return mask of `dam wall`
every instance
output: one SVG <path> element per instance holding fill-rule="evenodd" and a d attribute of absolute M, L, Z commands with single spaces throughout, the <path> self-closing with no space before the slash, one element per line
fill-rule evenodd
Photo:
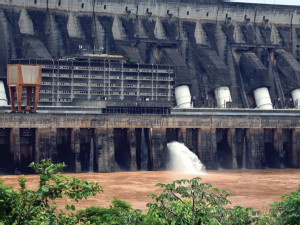
<path fill-rule="evenodd" d="M 0 0 L 0 41 L 4 44 L 0 46 L 0 78 L 5 80 L 6 66 L 12 59 L 30 59 L 32 65 L 40 60 L 57 60 L 62 58 L 75 57 L 84 49 L 88 49 L 92 51 L 96 49 L 106 54 L 115 54 L 124 56 L 126 60 L 132 60 L 137 63 L 174 65 L 176 69 L 175 86 L 189 85 L 194 107 L 217 107 L 215 92 L 219 87 L 227 87 L 231 94 L 231 101 L 229 106 L 233 108 L 257 108 L 254 93 L 256 89 L 264 87 L 268 89 L 272 103 L 274 108 L 292 108 L 291 91 L 300 88 L 300 77 L 296 70 L 299 66 L 300 26 L 300 9 L 296 6 L 267 5 L 255 4 L 231 3 L 219 1 L 195 1 L 191 0 L 185 1 L 174 0 L 166 1 L 157 0 L 145 1 L 98 1 L 82 0 L 78 1 L 64 0 Z M 288 69 L 294 71 L 292 76 L 282 70 L 283 66 Z M 250 76 L 252 82 L 248 82 Z"/>
<path fill-rule="evenodd" d="M 50 113 L 20 114 L 9 113 L 0 114 L 0 142 L 1 154 L 0 167 L 8 172 L 23 173 L 33 172 L 26 166 L 32 161 L 38 162 L 45 158 L 50 158 L 55 162 L 64 162 L 68 165 L 66 172 L 110 172 L 120 170 L 130 171 L 141 170 L 162 170 L 167 168 L 168 158 L 167 143 L 174 141 L 182 142 L 197 155 L 208 169 L 214 169 L 223 168 L 230 169 L 247 168 L 251 169 L 272 168 L 300 168 L 300 113 L 296 110 L 274 110 L 276 112 L 251 110 L 208 110 L 174 111 L 172 115 L 156 115 L 90 114 L 72 114 Z"/>

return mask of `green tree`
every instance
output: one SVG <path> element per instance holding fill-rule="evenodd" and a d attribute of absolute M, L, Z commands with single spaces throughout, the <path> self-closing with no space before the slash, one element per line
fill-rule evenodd
<path fill-rule="evenodd" d="M 45 159 L 39 164 L 30 163 L 30 167 L 40 174 L 38 188 L 34 189 L 26 188 L 26 180 L 22 175 L 19 180 L 20 191 L 15 190 L 10 187 L 2 184 L 3 182 L 0 183 L 0 221 L 6 224 L 76 224 L 76 219 L 72 213 L 66 215 L 64 211 L 57 212 L 56 199 L 65 197 L 70 200 L 78 201 L 91 195 L 95 195 L 103 190 L 98 184 L 97 182 L 90 182 L 71 177 L 65 176 L 61 174 L 62 171 L 65 166 L 64 164 L 52 164 L 50 159 Z M 66 205 L 65 209 L 75 211 L 75 206 L 73 205 Z"/>
<path fill-rule="evenodd" d="M 300 185 L 297 190 L 286 194 L 281 195 L 282 199 L 282 200 L 271 204 L 271 211 L 270 209 L 271 218 L 275 218 L 276 224 L 280 224 L 281 225 L 285 224 L 294 225 L 299 225 L 300 223 Z"/>
<path fill-rule="evenodd" d="M 76 216 L 79 224 L 92 224 L 94 225 L 99 224 L 111 224 L 118 225 L 116 224 L 125 225 L 142 224 L 145 216 L 143 215 L 141 210 L 133 210 L 130 204 L 124 201 L 115 198 L 112 202 L 111 206 L 108 208 L 94 206 L 81 210 L 79 210 Z"/>
<path fill-rule="evenodd" d="M 210 225 L 219 224 L 223 225 L 228 224 L 232 225 L 237 224 L 248 224 L 255 223 L 258 219 L 259 212 L 253 211 L 253 208 L 244 208 L 240 206 L 232 208 L 224 207 L 231 203 L 227 198 L 234 195 L 227 191 L 212 187 L 212 185 L 208 183 L 201 183 L 201 178 L 197 177 L 187 181 L 186 179 L 174 181 L 169 184 L 158 183 L 156 186 L 164 189 L 160 195 L 153 194 L 149 194 L 155 202 L 146 204 L 149 208 L 147 212 L 147 220 L 149 224 L 206 224 Z"/>

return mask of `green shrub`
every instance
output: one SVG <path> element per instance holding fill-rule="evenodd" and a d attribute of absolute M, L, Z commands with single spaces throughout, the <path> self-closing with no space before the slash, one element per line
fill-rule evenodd
<path fill-rule="evenodd" d="M 277 224 L 283 225 L 281 224 L 299 225 L 300 223 L 300 187 L 299 185 L 298 190 L 285 194 L 282 195 L 282 200 L 271 204 L 271 208 L 270 212 L 272 217 L 276 219 Z"/>
<path fill-rule="evenodd" d="M 83 210 L 79 210 L 76 216 L 79 223 L 86 224 L 122 224 L 129 224 L 127 225 L 136 224 L 141 224 L 145 216 L 143 215 L 141 210 L 133 210 L 129 203 L 124 202 L 126 201 L 119 200 L 115 198 L 112 202 L 112 205 L 108 208 L 99 207 L 95 206 L 90 207 Z"/>
<path fill-rule="evenodd" d="M 224 190 L 214 188 L 210 183 L 201 183 L 201 178 L 197 177 L 190 180 L 178 180 L 168 184 L 157 184 L 156 186 L 163 188 L 161 195 L 151 194 L 150 195 L 155 202 L 146 204 L 149 208 L 147 212 L 147 220 L 156 224 L 207 224 L 209 225 L 220 224 L 224 225 L 229 224 L 231 225 L 236 224 L 250 224 L 258 221 L 259 212 L 253 211 L 253 208 L 244 208 L 240 206 L 232 208 L 225 208 L 230 202 L 227 198 L 234 195 Z"/>
<path fill-rule="evenodd" d="M 0 221 L 6 224 L 76 224 L 76 220 L 72 213 L 66 215 L 64 211 L 56 212 L 56 205 L 55 200 L 59 198 L 66 197 L 71 200 L 78 201 L 83 198 L 86 198 L 91 195 L 95 195 L 104 190 L 95 182 L 90 182 L 78 179 L 74 177 L 71 178 L 60 174 L 65 166 L 64 164 L 52 164 L 50 160 L 46 159 L 41 161 L 41 164 L 30 163 L 30 167 L 40 174 L 39 181 L 39 185 L 37 189 L 30 189 L 26 188 L 26 181 L 22 175 L 19 180 L 20 191 L 14 190 L 10 187 L 3 185 L 3 180 L 0 184 Z M 66 210 L 75 210 L 75 205 L 66 205 Z"/>

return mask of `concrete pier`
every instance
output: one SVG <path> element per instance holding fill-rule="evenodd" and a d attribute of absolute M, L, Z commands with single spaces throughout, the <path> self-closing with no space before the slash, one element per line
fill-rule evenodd
<path fill-rule="evenodd" d="M 159 170 L 166 169 L 168 159 L 167 142 L 176 141 L 184 142 L 188 148 L 196 154 L 208 169 L 216 169 L 220 168 L 235 169 L 242 168 L 243 157 L 246 157 L 246 167 L 250 169 L 273 168 L 300 168 L 300 113 L 296 110 L 274 110 L 270 113 L 257 110 L 208 110 L 198 110 L 199 115 L 152 115 L 104 114 L 100 115 L 92 114 L 44 114 L 40 113 L 28 114 L 4 113 L 0 114 L 0 143 L 1 153 L 0 168 L 11 173 L 31 173 L 28 164 L 33 161 L 37 162 L 45 158 L 51 158 L 55 162 L 65 162 L 68 166 L 66 171 L 73 172 L 84 172 L 92 169 L 88 166 L 92 163 L 94 172 L 112 172 L 118 169 L 134 171 L 141 169 L 142 160 L 147 160 L 149 170 Z M 147 154 L 147 159 L 142 159 L 142 148 L 146 148 Z M 143 141 L 141 139 L 143 131 Z"/>

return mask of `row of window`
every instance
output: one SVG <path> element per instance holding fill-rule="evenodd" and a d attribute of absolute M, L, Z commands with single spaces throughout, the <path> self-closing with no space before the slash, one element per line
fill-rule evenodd
<path fill-rule="evenodd" d="M 91 95 L 99 94 L 101 95 L 106 94 L 116 95 L 120 95 L 123 93 L 119 91 L 105 91 L 107 92 L 101 91 L 91 91 Z M 172 96 L 175 94 L 171 93 L 153 93 L 154 97 L 155 95 L 160 96 Z M 88 91 L 73 91 L 74 94 L 88 94 Z M 138 92 L 123 92 L 124 95 L 138 95 Z M 144 96 L 152 96 L 152 93 L 142 92 L 140 92 L 139 95 Z M 62 92 L 64 93 L 59 93 L 62 94 L 70 94 L 70 92 Z"/>
<path fill-rule="evenodd" d="M 153 80 L 162 80 L 164 81 L 169 80 L 174 80 L 173 78 L 169 77 L 159 77 L 155 76 L 151 77 L 135 76 L 123 76 L 123 79 L 128 80 L 152 80 L 153 77 Z M 72 75 L 70 74 L 61 74 L 55 75 L 57 74 L 51 74 L 45 73 L 41 76 L 46 77 L 51 77 L 68 78 L 72 78 Z M 74 78 L 84 79 L 88 78 L 88 75 L 78 75 L 74 74 L 73 77 Z M 105 78 L 108 79 L 122 79 L 122 77 L 120 76 L 115 76 L 111 75 L 111 76 L 106 75 Z M 104 77 L 105 76 L 97 75 L 91 75 L 91 78 L 98 79 L 103 79 Z M 167 73 L 166 75 L 168 75 Z"/>
<path fill-rule="evenodd" d="M 84 70 L 103 71 L 119 71 L 128 72 L 153 73 L 173 73 L 174 71 L 175 70 L 167 69 L 140 69 L 124 68 L 106 67 L 105 68 L 101 67 L 92 67 L 70 66 L 45 65 L 42 65 L 42 68 L 45 69 L 65 69 L 80 70 Z"/>
<path fill-rule="evenodd" d="M 88 83 L 81 83 L 75 82 L 77 83 L 61 82 L 56 83 L 48 82 L 42 82 L 42 85 L 48 86 L 54 84 L 52 85 L 67 86 L 88 86 Z M 137 87 L 153 88 L 157 87 L 162 88 L 172 88 L 175 86 L 171 85 L 158 85 L 142 84 L 139 87 L 138 84 L 132 85 L 134 84 L 125 84 L 122 86 L 127 87 Z M 95 87 L 100 86 L 100 87 L 104 86 L 104 83 L 91 83 L 90 87 Z M 107 86 L 121 87 L 121 84 L 113 84 L 115 83 L 107 84 L 106 82 L 106 86 L 109 85 Z"/>

